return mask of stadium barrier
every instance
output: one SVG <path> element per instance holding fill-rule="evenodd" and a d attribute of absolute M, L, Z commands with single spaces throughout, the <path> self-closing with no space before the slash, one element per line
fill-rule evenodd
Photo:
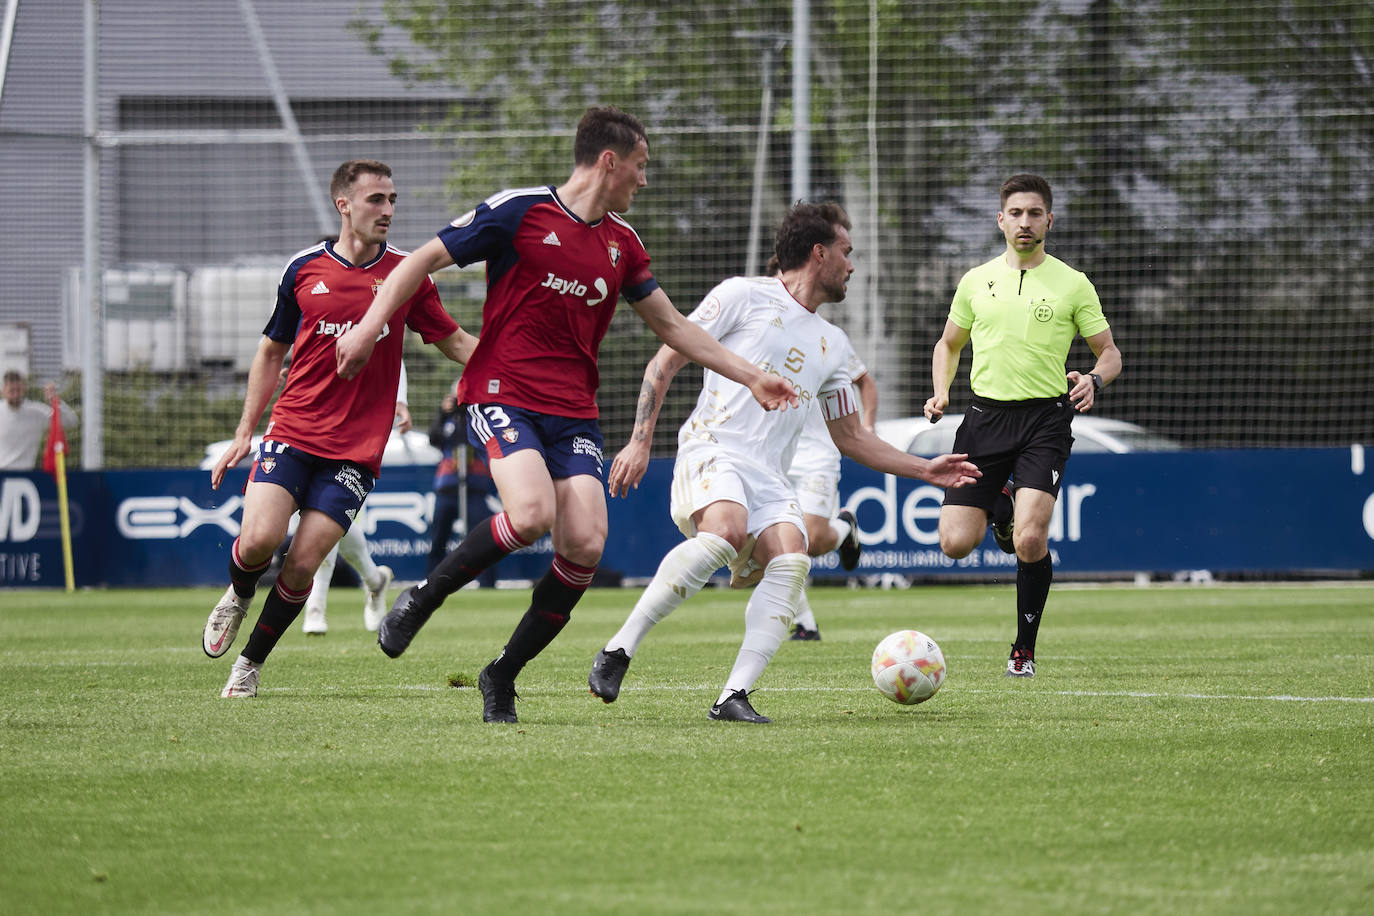
<path fill-rule="evenodd" d="M 1374 571 L 1374 474 L 1366 473 L 1363 446 L 1342 449 L 1229 450 L 1077 456 L 1071 461 L 1051 529 L 1051 545 L 1059 575 L 1130 573 L 1357 573 Z M 230 472 L 219 492 L 210 489 L 207 471 L 181 469 L 73 472 L 68 476 L 77 586 L 221 586 L 227 579 L 227 551 L 238 530 L 246 468 Z M 875 472 L 846 461 L 841 489 L 843 503 L 856 514 L 865 550 L 857 571 L 846 574 L 833 554 L 814 560 L 814 576 L 1013 575 L 1016 561 L 988 540 L 968 558 L 952 561 L 939 551 L 937 525 L 942 490 Z M 0 473 L 0 588 L 64 586 L 56 486 L 46 473 Z M 364 529 L 375 559 L 392 567 L 401 581 L 421 579 L 428 550 L 432 468 L 388 468 L 368 501 Z M 609 503 L 611 535 L 600 568 L 615 577 L 641 579 L 651 577 L 664 553 L 681 539 L 667 514 L 672 460 L 654 459 L 639 490 Z M 502 578 L 537 579 L 549 566 L 551 545 L 547 538 L 501 563 Z"/>

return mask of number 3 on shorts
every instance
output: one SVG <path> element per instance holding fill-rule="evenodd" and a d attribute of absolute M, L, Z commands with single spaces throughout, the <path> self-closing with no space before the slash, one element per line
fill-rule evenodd
<path fill-rule="evenodd" d="M 486 405 L 480 408 L 485 415 L 490 426 L 494 428 L 501 428 L 509 426 L 511 422 L 509 417 L 500 405 Z"/>

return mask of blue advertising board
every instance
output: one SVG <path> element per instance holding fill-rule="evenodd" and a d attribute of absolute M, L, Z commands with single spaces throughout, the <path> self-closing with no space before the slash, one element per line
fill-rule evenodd
<path fill-rule="evenodd" d="M 1070 463 L 1049 534 L 1057 572 L 1067 574 L 1198 571 L 1263 573 L 1374 571 L 1374 472 L 1366 471 L 1362 446 L 1343 449 L 1233 450 L 1074 456 Z M 167 586 L 224 584 L 228 549 L 238 531 L 246 469 L 230 472 L 220 490 L 211 490 L 206 471 L 173 469 L 71 473 L 68 480 L 77 586 Z M 841 501 L 857 515 L 864 551 L 856 575 L 998 575 L 1014 571 L 1015 561 L 988 540 L 968 557 L 955 561 L 939 552 L 937 527 L 942 491 L 922 483 L 878 473 L 845 460 Z M 56 486 L 46 473 L 0 473 L 0 587 L 62 587 L 63 573 Z M 363 529 L 376 561 L 392 566 L 401 581 L 421 579 L 430 541 L 432 469 L 417 466 L 388 469 L 368 500 Z M 650 578 L 663 554 L 682 538 L 667 516 L 672 460 L 655 458 L 638 490 L 609 502 L 610 535 L 600 568 L 633 578 Z M 502 579 L 536 579 L 547 570 L 553 549 L 548 538 L 500 563 Z M 843 575 L 833 554 L 814 559 L 814 575 Z"/>

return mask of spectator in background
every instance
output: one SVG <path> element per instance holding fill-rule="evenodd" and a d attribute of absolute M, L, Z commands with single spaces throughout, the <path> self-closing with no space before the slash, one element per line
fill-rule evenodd
<path fill-rule="evenodd" d="M 50 425 L 52 413 L 51 403 L 58 395 L 56 384 L 48 383 L 44 389 L 45 403 L 26 399 L 28 388 L 25 376 L 17 370 L 7 370 L 3 378 L 4 405 L 0 409 L 0 470 L 34 470 L 44 435 Z M 59 401 L 62 427 L 70 429 L 77 423 L 77 416 L 74 410 L 64 402 Z"/>
<path fill-rule="evenodd" d="M 452 391 L 445 395 L 438 413 L 428 432 L 431 445 L 441 450 L 442 458 L 436 470 L 433 486 L 435 497 L 432 524 L 432 541 L 425 574 L 431 573 L 446 554 L 453 527 L 460 515 L 459 488 L 461 483 L 467 503 L 467 529 L 493 516 L 487 501 L 494 496 L 494 486 L 489 467 L 478 452 L 464 448 L 466 422 L 457 400 L 457 384 Z M 477 580 L 482 587 L 495 587 L 496 579 L 495 566 L 482 570 Z M 466 474 L 459 474 L 457 462 L 466 454 Z"/>

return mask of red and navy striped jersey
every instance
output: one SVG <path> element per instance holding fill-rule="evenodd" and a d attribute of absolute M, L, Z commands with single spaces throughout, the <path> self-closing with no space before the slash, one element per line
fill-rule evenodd
<path fill-rule="evenodd" d="M 353 461 L 379 475 L 382 454 L 392 426 L 401 365 L 403 331 L 408 325 L 428 343 L 447 338 L 459 328 L 442 306 L 432 280 L 427 277 L 418 291 L 391 317 L 360 375 L 348 381 L 336 375 L 335 342 L 365 315 L 382 283 L 406 253 L 385 245 L 373 261 L 355 266 L 334 252 L 332 243 L 326 242 L 296 254 L 286 268 L 279 286 L 275 310 L 263 333 L 274 341 L 292 343 L 292 356 L 286 386 L 273 407 L 265 436 L 321 457 Z"/>
<path fill-rule="evenodd" d="M 463 372 L 458 393 L 460 403 L 497 402 L 559 417 L 597 418 L 598 351 L 622 292 L 631 303 L 641 300 L 658 287 L 649 269 L 649 257 L 635 231 L 615 213 L 589 224 L 565 207 L 551 186 L 502 191 L 437 233 L 458 266 L 486 261 L 487 285 L 479 344 Z"/>

